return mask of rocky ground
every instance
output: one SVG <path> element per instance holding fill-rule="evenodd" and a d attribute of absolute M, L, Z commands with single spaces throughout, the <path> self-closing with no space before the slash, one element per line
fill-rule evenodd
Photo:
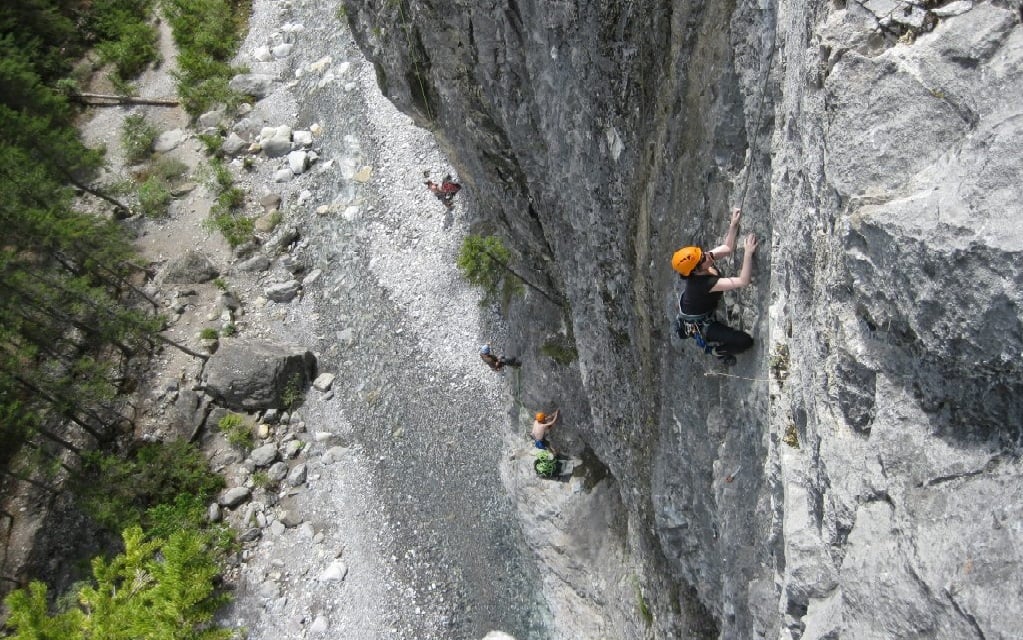
<path fill-rule="evenodd" d="M 309 389 L 300 408 L 280 416 L 252 415 L 261 448 L 249 456 L 239 455 L 218 435 L 198 426 L 207 410 L 202 361 L 170 347 L 163 351 L 139 402 L 140 437 L 164 437 L 174 430 L 200 439 L 234 491 L 210 511 L 239 527 L 246 545 L 228 576 L 235 597 L 221 623 L 246 628 L 249 638 L 479 638 L 493 629 L 529 638 L 547 637 L 548 615 L 538 593 L 538 580 L 497 468 L 503 451 L 523 447 L 524 437 L 508 428 L 511 379 L 485 369 L 476 352 L 480 340 L 501 343 L 501 320 L 494 310 L 483 310 L 454 267 L 455 255 L 473 214 L 472 193 L 460 193 L 452 210 L 445 209 L 421 183 L 453 173 L 428 133 L 415 127 L 380 95 L 373 73 L 334 14 L 316 3 L 255 0 L 249 33 L 237 60 L 252 72 L 252 90 L 266 95 L 238 113 L 210 114 L 191 127 L 181 110 L 162 107 L 103 108 L 83 127 L 88 142 L 108 147 L 110 182 L 128 176 L 118 141 L 124 116 L 139 110 L 162 130 L 157 149 L 192 168 L 166 218 L 127 220 L 138 233 L 138 247 L 158 274 L 151 288 L 172 321 L 166 336 L 201 351 L 200 329 L 233 326 L 238 334 L 220 340 L 256 340 L 299 345 L 316 353 L 319 371 L 337 376 L 329 389 Z M 261 246 L 238 252 L 201 226 L 213 200 L 200 133 L 205 126 L 229 128 L 230 163 L 237 182 L 248 194 L 246 209 L 260 220 Z M 164 32 L 164 65 L 139 79 L 139 96 L 165 98 L 173 95 L 173 51 Z M 168 270 L 189 249 L 207 258 L 219 280 L 175 283 Z M 282 136 L 290 141 L 287 155 L 270 150 Z M 274 209 L 282 220 L 272 227 Z"/>

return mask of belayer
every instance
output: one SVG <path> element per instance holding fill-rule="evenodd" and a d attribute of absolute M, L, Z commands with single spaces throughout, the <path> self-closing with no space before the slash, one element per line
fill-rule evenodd
<path fill-rule="evenodd" d="M 715 312 L 723 292 L 745 287 L 750 283 L 752 274 L 752 259 L 757 246 L 756 237 L 751 233 L 745 239 L 742 265 L 739 277 L 722 277 L 716 265 L 716 261 L 733 254 L 741 215 L 741 210 L 735 207 L 723 244 L 707 252 L 697 246 L 684 247 L 675 252 L 672 259 L 672 266 L 687 283 L 679 302 L 679 313 L 676 319 L 674 329 L 680 338 L 693 338 L 705 352 L 717 356 L 723 364 L 731 365 L 736 363 L 735 355 L 749 349 L 753 343 L 752 337 L 745 332 L 733 329 L 717 320 Z"/>

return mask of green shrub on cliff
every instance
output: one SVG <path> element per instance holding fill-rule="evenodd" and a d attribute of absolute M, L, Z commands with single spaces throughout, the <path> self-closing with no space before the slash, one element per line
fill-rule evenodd
<path fill-rule="evenodd" d="M 29 587 L 14 591 L 4 600 L 10 613 L 7 622 L 13 640 L 85 640 L 95 638 L 107 640 L 137 640 L 143 638 L 159 638 L 163 640 L 226 640 L 233 637 L 233 630 L 209 627 L 215 612 L 227 599 L 215 589 L 214 580 L 219 572 L 214 556 L 209 552 L 210 538 L 205 534 L 188 530 L 175 532 L 166 538 L 148 537 L 136 526 L 123 531 L 124 552 L 109 560 L 97 557 L 92 560 L 93 579 L 76 589 L 71 599 L 76 603 L 68 609 L 51 612 L 47 600 L 47 587 L 42 582 L 32 582 Z"/>

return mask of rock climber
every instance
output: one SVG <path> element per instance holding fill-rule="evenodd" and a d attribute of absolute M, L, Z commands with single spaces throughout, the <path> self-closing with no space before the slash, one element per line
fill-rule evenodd
<path fill-rule="evenodd" d="M 717 357 L 725 365 L 736 364 L 735 354 L 748 350 L 754 342 L 748 333 L 730 328 L 716 318 L 715 311 L 723 292 L 738 289 L 749 285 L 752 277 L 752 259 L 758 245 L 755 235 L 751 233 L 745 239 L 742 265 L 739 277 L 722 277 L 716 265 L 716 261 L 733 254 L 742 211 L 736 207 L 732 212 L 731 221 L 723 243 L 708 252 L 697 246 L 684 247 L 675 252 L 672 259 L 672 266 L 687 283 L 679 302 L 679 314 L 674 327 L 680 338 L 695 338 L 700 346 Z"/>
<path fill-rule="evenodd" d="M 500 371 L 505 367 L 521 367 L 521 362 L 518 358 L 494 354 L 489 344 L 485 344 L 481 346 L 479 351 L 481 359 L 494 371 Z"/>
<path fill-rule="evenodd" d="M 559 409 L 549 416 L 542 412 L 536 413 L 530 434 L 537 449 L 545 449 L 557 454 L 554 450 L 547 439 L 547 435 L 558 419 L 560 410 Z"/>
<path fill-rule="evenodd" d="M 439 185 L 431 180 L 423 182 L 437 198 L 448 208 L 453 207 L 453 201 L 454 197 L 461 189 L 461 185 L 451 180 L 451 176 L 447 174 Z"/>

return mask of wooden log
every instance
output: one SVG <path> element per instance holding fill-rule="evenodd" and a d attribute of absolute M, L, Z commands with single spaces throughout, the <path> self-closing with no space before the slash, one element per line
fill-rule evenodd
<path fill-rule="evenodd" d="M 179 105 L 179 101 L 174 100 L 143 98 L 129 96 L 87 93 L 78 93 L 69 95 L 70 99 L 94 106 L 114 106 L 122 104 L 133 104 L 163 106 L 174 107 Z"/>

